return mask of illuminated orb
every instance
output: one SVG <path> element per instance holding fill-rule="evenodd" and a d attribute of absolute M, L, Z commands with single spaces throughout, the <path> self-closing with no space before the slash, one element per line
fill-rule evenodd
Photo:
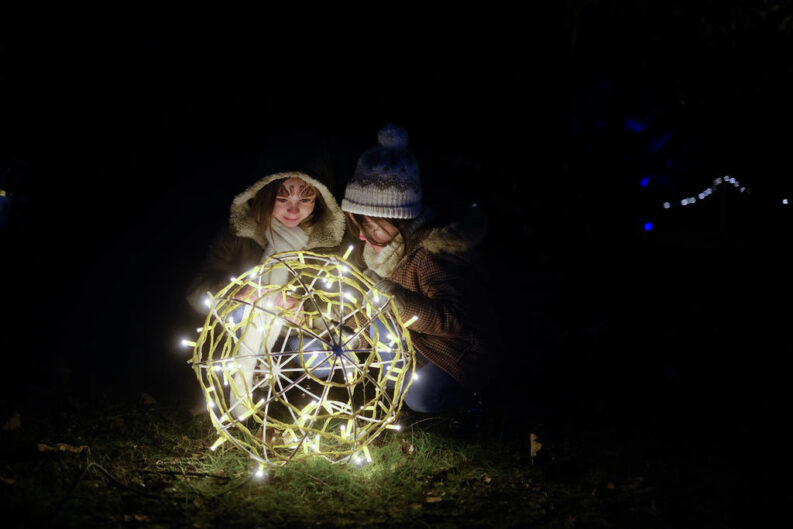
<path fill-rule="evenodd" d="M 259 469 L 317 455 L 333 462 L 371 462 L 367 445 L 387 428 L 400 429 L 396 422 L 405 393 L 413 379 L 415 367 L 414 351 L 407 328 L 416 318 L 402 322 L 391 297 L 373 289 L 373 282 L 343 258 L 303 251 L 276 254 L 232 281 L 215 295 L 207 294 L 208 315 L 197 340 L 185 342 L 194 348 L 191 363 L 204 392 L 209 416 L 219 435 L 211 450 L 228 441 L 259 462 Z"/>

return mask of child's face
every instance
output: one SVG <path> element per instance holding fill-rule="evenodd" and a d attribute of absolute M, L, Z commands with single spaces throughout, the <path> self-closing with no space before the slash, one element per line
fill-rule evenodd
<path fill-rule="evenodd" d="M 368 216 L 362 215 L 363 221 L 359 235 L 360 240 L 364 241 L 368 245 L 377 253 L 392 241 L 398 232 L 398 229 L 391 223 L 383 219 L 375 220 Z"/>
<path fill-rule="evenodd" d="M 284 225 L 288 227 L 296 227 L 312 213 L 315 205 L 316 193 L 315 189 L 299 178 L 289 178 L 284 180 L 277 192 L 273 209 L 272 216 L 280 221 Z"/>

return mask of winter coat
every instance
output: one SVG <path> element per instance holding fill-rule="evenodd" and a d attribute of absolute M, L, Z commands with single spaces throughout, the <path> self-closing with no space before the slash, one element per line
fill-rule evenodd
<path fill-rule="evenodd" d="M 472 391 L 480 391 L 489 385 L 500 363 L 501 347 L 494 315 L 487 295 L 489 288 L 487 276 L 478 249 L 486 234 L 484 217 L 469 209 L 464 219 L 444 224 L 428 215 L 428 220 L 407 235 L 404 253 L 389 277 L 377 284 L 377 288 L 394 296 L 403 321 L 415 315 L 417 319 L 409 328 L 414 347 L 428 360 L 445 371 L 462 385 Z"/>
<path fill-rule="evenodd" d="M 256 219 L 252 210 L 253 200 L 257 192 L 272 181 L 291 178 L 299 178 L 315 187 L 321 195 L 327 207 L 323 215 L 311 226 L 307 244 L 304 249 L 337 254 L 345 231 L 345 217 L 333 195 L 325 184 L 306 173 L 294 171 L 274 173 L 262 178 L 234 198 L 231 205 L 229 225 L 211 243 L 207 255 L 188 289 L 187 300 L 197 312 L 206 313 L 207 308 L 200 302 L 207 292 L 214 294 L 226 285 L 232 276 L 237 276 L 260 263 L 264 250 L 268 243 L 265 231 Z"/>

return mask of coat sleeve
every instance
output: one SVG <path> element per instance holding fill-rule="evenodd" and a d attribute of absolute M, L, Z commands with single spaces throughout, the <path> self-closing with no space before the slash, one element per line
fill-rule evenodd
<path fill-rule="evenodd" d="M 419 317 L 411 326 L 411 330 L 424 334 L 438 336 L 461 335 L 469 330 L 469 315 L 465 301 L 466 279 L 459 271 L 457 263 L 426 251 L 421 251 L 417 256 L 416 271 L 418 278 L 419 291 L 412 291 L 391 280 L 381 288 L 394 296 L 403 321 L 417 315 Z"/>
<path fill-rule="evenodd" d="M 260 259 L 263 250 L 255 241 L 232 234 L 229 229 L 223 229 L 211 242 L 205 259 L 201 264 L 188 289 L 186 298 L 192 307 L 197 311 L 203 314 L 207 314 L 207 309 L 201 301 L 207 292 L 215 293 L 227 284 L 232 276 L 238 275 L 256 265 Z"/>

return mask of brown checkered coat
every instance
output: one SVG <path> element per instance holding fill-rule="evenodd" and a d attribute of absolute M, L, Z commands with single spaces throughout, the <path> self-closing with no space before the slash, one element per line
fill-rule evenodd
<path fill-rule="evenodd" d="M 484 218 L 469 214 L 464 221 L 442 225 L 424 225 L 407 238 L 405 254 L 391 275 L 385 289 L 395 296 L 404 321 L 417 314 L 418 320 L 410 326 L 411 337 L 417 350 L 430 361 L 448 373 L 465 387 L 473 391 L 482 390 L 489 382 L 500 362 L 500 350 L 496 327 L 487 294 L 487 278 L 477 253 L 477 247 L 485 235 Z"/>

